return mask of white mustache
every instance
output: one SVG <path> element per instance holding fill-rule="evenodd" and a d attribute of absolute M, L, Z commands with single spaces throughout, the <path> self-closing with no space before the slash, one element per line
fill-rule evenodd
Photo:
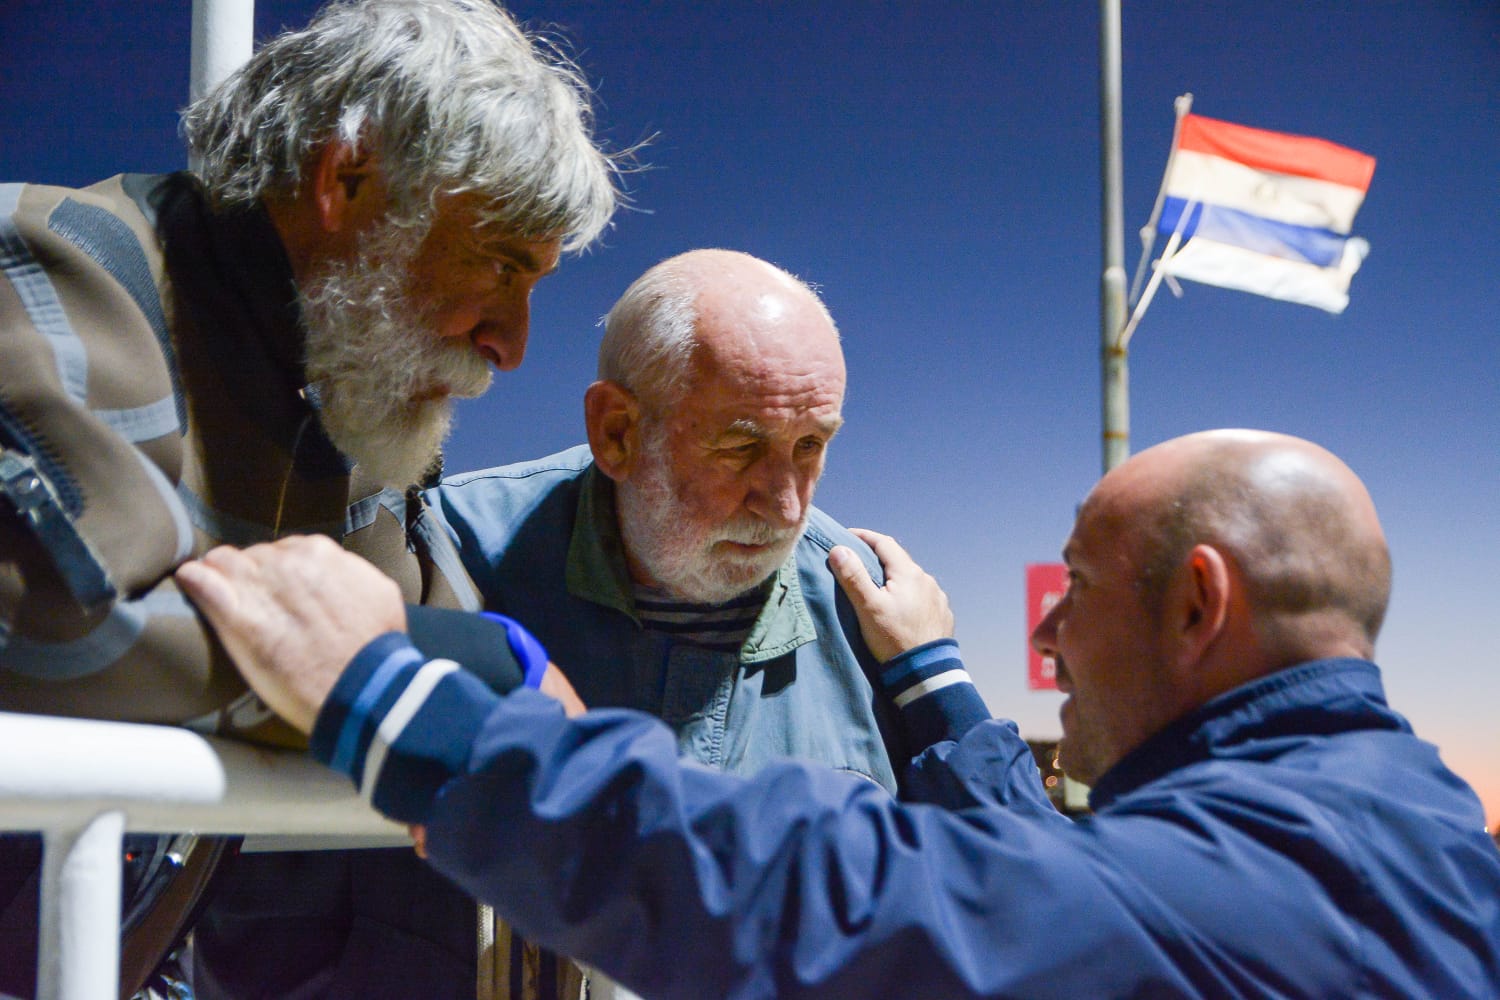
<path fill-rule="evenodd" d="M 727 541 L 742 545 L 771 546 L 783 544 L 795 540 L 801 529 L 780 529 L 762 522 L 756 521 L 727 527 L 716 541 Z"/>

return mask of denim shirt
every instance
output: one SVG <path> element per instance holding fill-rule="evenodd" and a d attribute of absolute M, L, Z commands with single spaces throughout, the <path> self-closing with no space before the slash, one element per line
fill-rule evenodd
<path fill-rule="evenodd" d="M 773 759 L 796 757 L 861 775 L 896 793 L 893 763 L 908 759 L 893 706 L 870 683 L 879 666 L 862 642 L 854 612 L 827 566 L 827 552 L 838 543 L 855 549 L 880 582 L 879 563 L 867 547 L 815 507 L 793 553 L 775 574 L 766 603 L 738 653 L 708 649 L 642 626 L 636 614 L 626 559 L 615 516 L 613 483 L 594 467 L 588 447 L 579 446 L 543 459 L 448 477 L 428 495 L 434 510 L 453 538 L 488 608 L 517 618 L 540 639 L 589 707 L 630 707 L 660 717 L 676 731 L 680 753 L 717 768 L 748 775 Z"/>

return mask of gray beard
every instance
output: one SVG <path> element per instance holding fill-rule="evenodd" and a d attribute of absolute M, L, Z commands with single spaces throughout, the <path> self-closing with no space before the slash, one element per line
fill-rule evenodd
<path fill-rule="evenodd" d="M 665 456 L 665 434 L 650 425 L 642 429 L 642 453 L 637 474 L 616 487 L 616 503 L 624 544 L 657 585 L 675 597 L 696 603 L 722 604 L 760 585 L 782 565 L 801 536 L 805 521 L 794 530 L 784 533 L 756 519 L 706 528 L 686 515 Z M 728 538 L 745 544 L 774 544 L 771 553 L 751 559 L 715 555 L 710 549 L 715 542 Z"/>
<path fill-rule="evenodd" d="M 437 466 L 452 420 L 452 403 L 449 397 L 421 400 L 413 398 L 437 385 L 447 385 L 455 397 L 479 396 L 490 386 L 491 369 L 466 340 L 442 340 L 432 332 L 432 323 L 409 293 L 406 280 L 422 238 L 422 231 L 386 223 L 362 241 L 355 262 L 332 261 L 315 275 L 299 298 L 306 331 L 306 372 L 309 383 L 316 387 L 322 428 L 336 447 L 376 481 L 398 490 L 420 481 Z"/>

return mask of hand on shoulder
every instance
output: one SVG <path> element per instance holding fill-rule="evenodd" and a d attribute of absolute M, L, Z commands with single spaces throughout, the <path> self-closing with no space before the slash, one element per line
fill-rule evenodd
<path fill-rule="evenodd" d="M 954 620 L 946 595 L 934 578 L 923 570 L 892 537 L 877 532 L 855 528 L 851 532 L 870 546 L 882 563 L 886 585 L 877 587 L 860 558 L 846 546 L 837 546 L 829 554 L 830 567 L 855 608 L 866 644 L 882 663 L 905 651 L 928 642 L 953 636 Z"/>

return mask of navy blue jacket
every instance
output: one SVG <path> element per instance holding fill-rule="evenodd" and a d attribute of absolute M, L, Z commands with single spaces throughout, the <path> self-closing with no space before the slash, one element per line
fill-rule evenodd
<path fill-rule="evenodd" d="M 1093 794 L 1094 815 L 1076 824 L 1049 810 L 1033 759 L 1010 723 L 957 724 L 916 760 L 906 788 L 935 804 L 898 803 L 860 779 L 794 763 L 772 765 L 749 780 L 678 762 L 672 734 L 656 720 L 626 711 L 597 711 L 566 723 L 555 703 L 531 691 L 500 698 L 459 670 L 444 674 L 394 634 L 375 640 L 348 669 L 314 730 L 314 753 L 352 776 L 384 813 L 427 825 L 432 862 L 533 938 L 598 966 L 643 995 L 662 998 L 751 997 L 1443 997 L 1500 997 L 1500 862 L 1475 795 L 1386 703 L 1374 664 L 1333 659 L 1302 664 L 1232 691 L 1156 735 L 1103 776 Z M 902 701 L 908 711 L 942 695 L 951 658 L 918 683 L 938 694 Z M 899 690 L 913 682 L 897 658 L 887 682 Z"/>

